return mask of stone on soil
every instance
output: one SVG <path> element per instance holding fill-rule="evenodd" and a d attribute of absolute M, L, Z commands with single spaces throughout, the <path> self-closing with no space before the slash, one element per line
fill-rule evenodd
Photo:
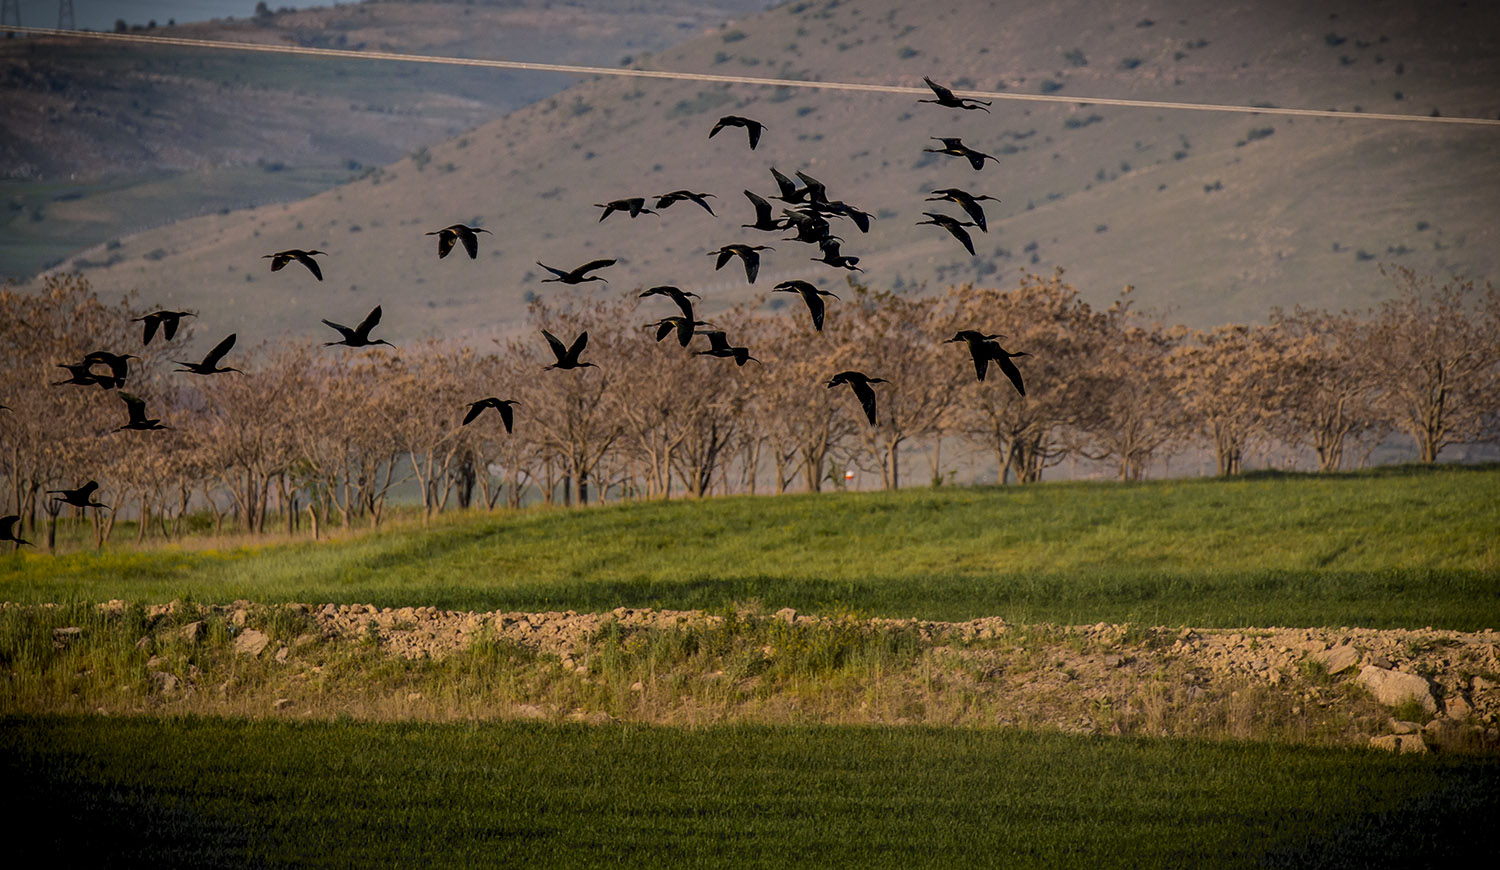
<path fill-rule="evenodd" d="M 1420 676 L 1368 665 L 1361 669 L 1357 679 L 1382 704 L 1393 707 L 1413 698 L 1429 713 L 1436 713 L 1437 705 L 1426 680 Z"/>

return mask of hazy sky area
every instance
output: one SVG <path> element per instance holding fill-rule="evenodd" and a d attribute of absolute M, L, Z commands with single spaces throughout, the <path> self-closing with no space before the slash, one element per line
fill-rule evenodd
<path fill-rule="evenodd" d="M 163 25 L 173 18 L 179 23 L 207 20 L 232 16 L 240 18 L 249 17 L 254 11 L 256 0 L 72 0 L 77 27 L 98 30 L 110 30 L 118 18 L 132 24 L 145 24 L 152 19 Z M 20 0 L 21 25 L 51 27 L 58 25 L 59 0 Z M 330 5 L 325 3 L 273 2 L 267 2 L 273 9 L 285 6 L 300 8 Z"/>

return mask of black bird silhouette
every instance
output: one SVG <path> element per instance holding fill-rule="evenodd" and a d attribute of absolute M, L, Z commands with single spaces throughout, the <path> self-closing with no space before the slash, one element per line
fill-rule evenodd
<path fill-rule="evenodd" d="M 358 326 L 351 328 L 323 318 L 323 323 L 339 332 L 343 337 L 340 341 L 326 342 L 323 346 L 342 345 L 352 347 L 362 347 L 383 344 L 394 348 L 396 346 L 385 340 L 370 340 L 369 334 L 380 322 L 382 314 L 382 307 L 377 304 Z"/>
<path fill-rule="evenodd" d="M 674 286 L 665 285 L 649 288 L 640 294 L 640 299 L 655 295 L 664 295 L 670 297 L 677 305 L 685 317 L 691 320 L 695 316 L 690 298 L 701 298 L 698 294 L 684 291 Z"/>
<path fill-rule="evenodd" d="M 237 339 L 237 334 L 231 334 L 217 345 L 198 363 L 176 360 L 178 364 L 185 367 L 176 371 L 207 375 L 232 372 L 244 373 L 236 368 L 228 367 L 219 368 L 219 364 L 227 353 L 234 345 Z"/>
<path fill-rule="evenodd" d="M 796 176 L 803 182 L 804 186 L 796 192 L 810 203 L 821 204 L 828 204 L 828 200 L 826 186 L 821 182 L 800 170 L 795 172 Z"/>
<path fill-rule="evenodd" d="M 871 221 L 874 220 L 874 216 L 842 201 L 832 201 L 814 204 L 814 206 L 820 213 L 836 215 L 852 220 L 862 233 L 868 233 Z"/>
<path fill-rule="evenodd" d="M 477 233 L 493 234 L 488 230 L 459 224 L 454 224 L 437 231 L 432 231 L 424 234 L 438 236 L 438 250 L 439 258 L 445 258 L 451 252 L 458 241 L 462 241 L 463 245 L 471 260 L 477 258 Z"/>
<path fill-rule="evenodd" d="M 766 199 L 746 189 L 744 194 L 751 202 L 756 211 L 756 223 L 741 225 L 742 227 L 765 231 L 778 231 L 785 228 L 784 223 L 772 217 L 772 206 Z"/>
<path fill-rule="evenodd" d="M 931 220 L 916 222 L 916 225 L 929 224 L 939 226 L 946 230 L 962 243 L 972 256 L 976 253 L 970 236 L 964 227 L 976 225 L 968 222 L 962 222 L 950 216 L 934 213 L 924 212 Z"/>
<path fill-rule="evenodd" d="M 796 203 L 802 201 L 804 193 L 799 190 L 795 182 L 790 178 L 780 173 L 774 166 L 769 169 L 778 185 L 779 193 L 775 198 L 788 203 Z"/>
<path fill-rule="evenodd" d="M 145 315 L 141 318 L 135 318 L 132 322 L 144 322 L 144 330 L 143 345 L 149 345 L 160 326 L 162 330 L 165 340 L 170 341 L 174 338 L 181 318 L 194 316 L 189 312 L 162 310 Z"/>
<path fill-rule="evenodd" d="M 820 245 L 829 238 L 843 240 L 831 234 L 831 225 L 816 209 L 805 207 L 783 209 L 787 228 L 795 228 L 797 235 L 790 238 L 783 238 L 784 241 L 796 241 Z"/>
<path fill-rule="evenodd" d="M 549 266 L 536 260 L 537 265 L 553 273 L 557 277 L 544 279 L 539 283 L 558 282 L 573 285 L 595 280 L 607 283 L 607 279 L 597 276 L 584 277 L 586 273 L 613 265 L 618 261 L 614 259 L 601 259 L 591 261 L 571 271 L 564 271 Z"/>
<path fill-rule="evenodd" d="M 945 148 L 937 149 L 925 148 L 924 152 L 940 153 L 955 156 L 966 157 L 975 170 L 981 170 L 986 159 L 999 163 L 998 159 L 992 156 L 969 148 L 963 144 L 960 138 L 928 137 L 944 143 Z"/>
<path fill-rule="evenodd" d="M 711 256 L 717 256 L 715 271 L 722 269 L 732 257 L 737 256 L 742 259 L 748 283 L 753 284 L 757 277 L 760 265 L 760 256 L 758 252 L 762 250 L 775 250 L 769 246 L 751 246 L 740 244 L 729 244 L 707 254 Z"/>
<path fill-rule="evenodd" d="M 688 347 L 696 326 L 711 326 L 708 322 L 693 320 L 684 316 L 670 316 L 646 325 L 647 328 L 656 328 L 655 338 L 658 343 L 675 330 L 681 347 Z"/>
<path fill-rule="evenodd" d="M 936 93 L 937 99 L 919 99 L 918 102 L 934 103 L 946 107 L 970 110 L 979 109 L 989 112 L 988 107 L 993 103 L 967 98 L 958 98 L 950 89 L 934 82 L 929 77 L 924 77 L 924 82 Z"/>
<path fill-rule="evenodd" d="M 837 298 L 836 294 L 822 290 L 807 282 L 799 280 L 791 280 L 779 284 L 774 287 L 772 292 L 790 292 L 797 293 L 805 302 L 811 314 L 815 330 L 821 331 L 824 319 L 825 305 L 821 297 L 826 296 Z"/>
<path fill-rule="evenodd" d="M 513 405 L 520 405 L 517 400 L 502 400 L 496 397 L 489 397 L 469 404 L 469 409 L 461 424 L 466 426 L 478 418 L 484 409 L 493 407 L 499 412 L 505 429 L 508 434 L 513 432 Z"/>
<path fill-rule="evenodd" d="M 554 355 L 557 359 L 557 363 L 543 367 L 547 369 L 573 369 L 585 367 L 598 367 L 592 363 L 579 362 L 578 357 L 587 346 L 588 338 L 588 331 L 581 332 L 571 347 L 565 347 L 558 338 L 546 330 L 541 331 L 548 342 Z"/>
<path fill-rule="evenodd" d="M 870 378 L 860 372 L 854 371 L 844 371 L 835 375 L 825 386 L 830 389 L 841 384 L 848 384 L 860 402 L 869 421 L 872 426 L 876 424 L 876 396 L 870 385 L 876 383 L 888 383 L 882 378 Z"/>
<path fill-rule="evenodd" d="M 754 150 L 758 144 L 762 131 L 766 129 L 764 124 L 754 120 L 740 116 L 731 115 L 720 118 L 715 124 L 708 135 L 708 138 L 712 138 L 721 130 L 727 126 L 741 127 L 747 129 L 750 148 Z"/>
<path fill-rule="evenodd" d="M 823 256 L 819 258 L 810 258 L 815 262 L 821 262 L 831 266 L 843 268 L 853 271 L 865 271 L 857 266 L 860 257 L 840 255 L 840 242 L 832 237 L 819 242 Z"/>
<path fill-rule="evenodd" d="M 699 355 L 707 355 L 719 358 L 733 358 L 739 367 L 743 367 L 747 361 L 754 361 L 761 364 L 759 360 L 751 356 L 748 347 L 738 347 L 729 345 L 725 332 L 716 330 L 698 332 L 694 334 L 706 336 L 709 340 L 711 346 L 709 350 L 695 352 Z"/>
<path fill-rule="evenodd" d="M 656 209 L 666 209 L 676 202 L 689 200 L 698 204 L 711 215 L 716 216 L 713 210 L 706 200 L 708 198 L 716 198 L 714 194 L 708 193 L 697 193 L 683 189 L 670 192 L 657 196 L 655 205 Z"/>
<path fill-rule="evenodd" d="M 128 360 L 140 360 L 140 357 L 129 354 L 117 354 L 102 350 L 89 353 L 83 359 L 84 364 L 92 365 L 101 364 L 109 367 L 117 386 L 124 384 L 128 375 Z"/>
<path fill-rule="evenodd" d="M 325 255 L 327 253 L 319 250 L 305 251 L 298 249 L 289 249 L 284 251 L 266 255 L 261 258 L 272 258 L 271 268 L 273 272 L 281 270 L 293 259 L 305 266 L 315 277 L 319 281 L 323 280 L 322 272 L 317 262 L 312 259 L 313 255 Z"/>
<path fill-rule="evenodd" d="M 92 363 L 79 363 L 75 364 L 58 364 L 58 366 L 70 370 L 71 378 L 56 382 L 51 382 L 53 386 L 69 384 L 84 386 L 97 385 L 105 389 L 116 389 L 121 385 L 113 376 L 96 374 L 92 370 Z"/>
<path fill-rule="evenodd" d="M 15 527 L 20 519 L 19 515 L 9 515 L 0 518 L 0 541 L 7 541 L 15 543 L 18 550 L 21 545 L 33 545 L 28 541 L 23 539 L 18 536 L 15 531 Z"/>
<path fill-rule="evenodd" d="M 658 213 L 645 207 L 645 197 L 631 197 L 593 205 L 605 209 L 599 220 L 601 222 L 616 210 L 627 212 L 632 219 L 643 213 L 655 215 Z"/>
<path fill-rule="evenodd" d="M 1020 371 L 1010 358 L 1029 355 L 1028 353 L 1008 353 L 994 340 L 1005 336 L 999 334 L 987 335 L 975 330 L 962 330 L 944 343 L 951 343 L 962 341 L 967 344 L 974 363 L 977 380 L 984 381 L 989 361 L 994 361 L 1007 376 L 1022 397 L 1026 395 Z"/>
<path fill-rule="evenodd" d="M 52 500 L 56 503 L 65 504 L 81 508 L 109 508 L 109 506 L 92 500 L 93 495 L 99 487 L 99 482 L 91 480 L 77 489 L 47 491 L 47 494 L 60 494 L 61 498 Z"/>
<path fill-rule="evenodd" d="M 129 415 L 129 422 L 114 431 L 129 430 L 139 431 L 160 430 L 170 428 L 161 424 L 160 418 L 146 418 L 145 401 L 133 395 L 120 392 L 119 397 L 126 403 Z"/>
<path fill-rule="evenodd" d="M 998 198 L 987 195 L 974 195 L 964 190 L 955 188 L 946 188 L 932 191 L 933 195 L 928 197 L 925 201 L 949 201 L 959 204 L 972 219 L 981 231 L 987 232 L 986 216 L 979 202 L 985 200 L 1000 202 Z"/>

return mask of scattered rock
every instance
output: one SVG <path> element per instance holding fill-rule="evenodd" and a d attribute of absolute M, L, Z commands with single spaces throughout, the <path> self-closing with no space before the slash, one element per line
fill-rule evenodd
<path fill-rule="evenodd" d="M 779 619 L 790 625 L 795 623 L 797 618 L 797 612 L 791 608 L 782 608 L 773 614 L 774 618 Z"/>
<path fill-rule="evenodd" d="M 270 639 L 265 633 L 254 629 L 247 629 L 235 639 L 235 652 L 253 657 L 258 657 L 268 644 Z"/>
<path fill-rule="evenodd" d="M 289 648 L 283 645 L 277 652 L 274 657 L 274 660 L 279 663 L 286 663 L 289 653 Z"/>
<path fill-rule="evenodd" d="M 174 675 L 166 672 L 153 670 L 149 672 L 149 676 L 156 688 L 163 692 L 169 692 L 176 688 L 178 684 L 178 678 Z"/>
<path fill-rule="evenodd" d="M 421 692 L 412 692 L 407 695 L 407 700 L 410 702 L 421 700 L 423 696 Z"/>
<path fill-rule="evenodd" d="M 1495 688 L 1497 684 L 1494 680 L 1488 679 L 1482 676 L 1474 676 L 1471 681 L 1471 687 L 1474 692 L 1483 692 L 1491 690 Z"/>
<path fill-rule="evenodd" d="M 512 711 L 516 718 L 532 720 L 543 719 L 547 718 L 547 713 L 538 706 L 527 704 L 522 704 L 514 707 Z"/>
<path fill-rule="evenodd" d="M 152 644 L 152 638 L 148 635 L 140 638 L 135 644 L 136 649 L 144 651 L 149 649 Z"/>
<path fill-rule="evenodd" d="M 148 669 L 157 669 L 167 662 L 165 657 L 160 655 L 156 655 L 148 659 L 147 665 Z"/>
<path fill-rule="evenodd" d="M 291 706 L 292 702 L 290 698 L 278 698 L 273 703 L 273 708 L 276 710 L 283 710 Z"/>
<path fill-rule="evenodd" d="M 1367 665 L 1359 672 L 1358 681 L 1382 704 L 1393 707 L 1409 699 L 1415 699 L 1428 713 L 1436 713 L 1437 705 L 1426 679 L 1416 675 Z"/>
<path fill-rule="evenodd" d="M 179 636 L 191 643 L 196 643 L 200 638 L 203 633 L 203 622 L 199 621 L 194 621 L 181 628 L 179 632 Z"/>
<path fill-rule="evenodd" d="M 246 624 L 248 613 L 246 609 L 241 608 L 233 611 L 230 615 L 230 619 L 233 625 L 243 628 Z"/>
<path fill-rule="evenodd" d="M 1461 696 L 1456 693 L 1444 698 L 1444 712 L 1447 717 L 1458 722 L 1467 721 L 1472 711 L 1471 705 Z"/>
<path fill-rule="evenodd" d="M 1427 742 L 1440 747 L 1453 744 L 1460 740 L 1465 729 L 1460 723 L 1446 717 L 1438 717 L 1429 722 L 1423 729 L 1422 733 Z"/>
<path fill-rule="evenodd" d="M 1422 727 L 1420 723 L 1398 720 L 1393 718 L 1389 720 L 1389 726 L 1395 735 L 1416 734 Z"/>
<path fill-rule="evenodd" d="M 1371 738 L 1369 745 L 1373 748 L 1383 749 L 1391 752 L 1425 754 L 1430 751 L 1420 736 L 1414 735 L 1386 735 Z"/>
<path fill-rule="evenodd" d="M 1311 658 L 1321 663 L 1329 674 L 1337 674 L 1356 666 L 1359 661 L 1359 653 L 1352 645 L 1346 644 L 1314 654 Z"/>
<path fill-rule="evenodd" d="M 635 681 L 630 687 L 630 691 L 635 692 L 644 692 L 644 684 L 640 681 Z"/>

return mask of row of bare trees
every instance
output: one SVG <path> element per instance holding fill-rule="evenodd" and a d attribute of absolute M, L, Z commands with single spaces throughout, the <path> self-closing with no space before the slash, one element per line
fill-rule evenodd
<path fill-rule="evenodd" d="M 900 486 L 914 457 L 925 457 L 930 481 L 944 480 L 944 443 L 992 456 L 999 480 L 1029 482 L 1068 457 L 1106 464 L 1123 480 L 1141 479 L 1153 463 L 1185 450 L 1209 450 L 1221 475 L 1239 473 L 1251 449 L 1276 444 L 1314 456 L 1320 469 L 1333 471 L 1398 432 L 1411 437 L 1423 462 L 1434 462 L 1445 446 L 1500 438 L 1500 292 L 1457 279 L 1443 284 L 1397 269 L 1393 298 L 1368 312 L 1272 311 L 1267 323 L 1196 330 L 1162 325 L 1133 311 L 1127 288 L 1107 309 L 1089 305 L 1058 275 L 1023 275 L 1011 289 L 960 286 L 935 295 L 902 295 L 853 286 L 832 304 L 822 333 L 796 305 L 727 310 L 713 319 L 764 364 L 740 366 L 651 339 L 641 324 L 660 315 L 660 300 L 572 295 L 533 305 L 532 324 L 569 338 L 586 329 L 594 368 L 546 372 L 547 350 L 534 328 L 485 350 L 433 341 L 356 353 L 287 342 L 236 352 L 236 364 L 250 374 L 203 377 L 171 373 L 164 341 L 142 348 L 135 301 L 105 304 L 80 277 L 53 278 L 39 295 L 0 290 L 0 339 L 8 363 L 0 372 L 0 465 L 8 507 L 50 542 L 57 509 L 45 492 L 96 478 L 114 511 L 95 517 L 95 541 L 103 544 L 121 512 L 138 517 L 137 535 L 179 536 L 191 511 L 257 534 L 275 517 L 281 527 L 378 524 L 394 492 L 414 492 L 427 518 L 449 508 L 517 506 L 529 498 L 581 503 L 601 498 L 823 489 L 848 464 L 879 474 L 886 488 Z M 125 390 L 141 396 L 171 430 L 114 432 L 126 420 L 123 401 L 99 387 L 53 386 L 64 364 L 100 348 L 138 354 Z M 1024 398 L 998 373 L 978 383 L 964 345 L 943 342 L 961 328 L 1003 332 L 1027 380 Z M 878 426 L 869 426 L 849 392 L 824 388 L 829 376 L 848 368 L 888 380 L 878 387 Z M 467 427 L 459 425 L 469 402 L 491 395 L 520 401 L 511 435 L 492 411 Z"/>

